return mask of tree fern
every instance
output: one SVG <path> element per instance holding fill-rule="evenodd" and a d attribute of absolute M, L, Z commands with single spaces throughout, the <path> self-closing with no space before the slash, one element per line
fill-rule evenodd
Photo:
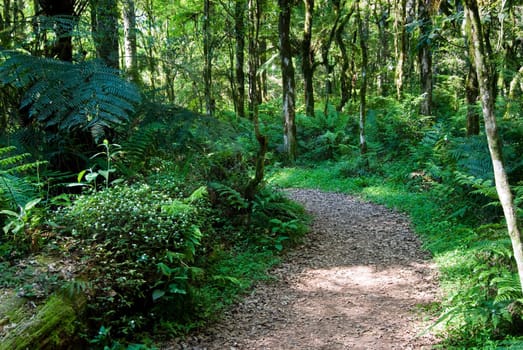
<path fill-rule="evenodd" d="M 49 59 L 30 56 L 15 52 L 3 50 L 0 54 L 4 57 L 0 70 L 0 87 L 7 86 L 12 86 L 22 90 L 21 108 L 28 111 L 28 115 L 30 119 L 37 122 L 45 129 L 56 129 L 61 132 L 69 132 L 77 130 L 89 131 L 97 142 L 105 135 L 101 134 L 105 128 L 113 128 L 128 122 L 130 113 L 134 112 L 134 105 L 140 101 L 140 96 L 136 87 L 121 77 L 118 71 L 108 67 L 97 61 L 87 61 L 76 64 Z"/>

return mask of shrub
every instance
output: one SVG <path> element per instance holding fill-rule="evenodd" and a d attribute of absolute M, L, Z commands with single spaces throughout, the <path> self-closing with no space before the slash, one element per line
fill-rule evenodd
<path fill-rule="evenodd" d="M 91 282 L 89 309 L 89 320 L 97 325 L 91 329 L 98 329 L 101 325 L 118 330 L 114 334 L 132 334 L 145 329 L 152 319 L 167 317 L 183 319 L 190 310 L 185 304 L 190 304 L 189 286 L 202 271 L 192 266 L 200 244 L 206 233 L 199 228 L 207 227 L 206 218 L 199 213 L 207 206 L 203 196 L 186 200 L 155 191 L 145 184 L 138 184 L 131 186 L 118 186 L 88 195 L 81 195 L 71 207 L 63 209 L 56 214 L 56 223 L 69 228 L 74 241 L 68 251 L 83 260 L 84 268 L 79 278 L 85 278 Z"/>

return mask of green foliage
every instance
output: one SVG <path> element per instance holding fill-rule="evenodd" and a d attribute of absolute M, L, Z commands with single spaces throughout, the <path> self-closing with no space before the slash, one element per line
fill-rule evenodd
<path fill-rule="evenodd" d="M 3 229 L 3 235 L 0 235 L 0 259 L 12 253 L 21 254 L 37 246 L 37 237 L 29 233 L 28 230 L 36 225 L 41 217 L 35 213 L 37 212 L 34 207 L 42 200 L 38 196 L 38 188 L 31 183 L 28 176 L 29 171 L 37 169 L 44 162 L 27 162 L 28 154 L 13 154 L 16 150 L 15 147 L 0 147 L 0 222 Z"/>
<path fill-rule="evenodd" d="M 189 284 L 198 279 L 199 269 L 191 266 L 202 240 L 208 232 L 202 232 L 199 228 L 207 227 L 206 218 L 199 213 L 204 202 L 199 201 L 195 204 L 181 202 L 183 198 L 175 198 L 142 184 L 129 186 L 115 186 L 93 194 L 80 196 L 71 207 L 63 209 L 57 213 L 55 221 L 70 230 L 75 242 L 69 249 L 82 257 L 84 269 L 82 273 L 94 285 L 90 293 L 93 298 L 89 304 L 90 318 L 93 323 L 110 327 L 118 334 L 133 334 L 150 326 L 152 320 L 158 321 L 157 317 L 183 319 L 191 312 L 183 306 L 191 300 L 188 294 Z"/>
<path fill-rule="evenodd" d="M 15 209 L 19 206 L 23 206 L 28 202 L 36 197 L 36 188 L 26 181 L 22 175 L 28 171 L 36 169 L 41 163 L 35 162 L 27 162 L 27 159 L 30 155 L 26 153 L 24 154 L 14 154 L 16 147 L 0 147 L 0 208 L 9 209 Z"/>
<path fill-rule="evenodd" d="M 140 101 L 140 96 L 136 88 L 120 76 L 119 72 L 96 61 L 87 61 L 76 64 L 31 56 L 12 51 L 2 51 L 3 60 L 0 69 L 0 86 L 12 86 L 23 91 L 20 107 L 27 112 L 29 119 L 37 122 L 41 127 L 49 132 L 59 133 L 53 136 L 68 134 L 76 130 L 89 131 L 95 140 L 99 140 L 104 137 L 105 130 L 115 128 L 129 122 L 129 116 L 134 110 L 134 104 Z"/>
<path fill-rule="evenodd" d="M 314 161 L 319 161 L 339 158 L 342 155 L 347 154 L 351 150 L 350 146 L 351 134 L 355 129 L 355 125 L 349 122 L 350 118 L 347 114 L 341 113 L 331 109 L 327 115 L 319 114 L 312 118 L 306 116 L 301 114 L 297 115 L 297 123 L 300 128 L 299 132 L 301 136 L 299 140 L 300 150 L 300 154 L 303 154 L 303 158 Z"/>
<path fill-rule="evenodd" d="M 100 156 L 104 156 L 100 166 L 99 164 L 100 169 L 95 170 L 92 168 L 86 169 L 80 172 L 77 177 L 77 183 L 71 184 L 69 186 L 90 186 L 92 190 L 97 190 L 97 181 L 98 176 L 102 176 L 104 183 L 104 188 L 108 189 L 110 184 L 116 184 L 122 182 L 124 179 L 116 179 L 110 182 L 111 174 L 117 170 L 113 166 L 113 162 L 117 160 L 122 155 L 121 146 L 117 144 L 110 144 L 107 139 L 104 139 L 102 143 L 97 146 L 103 147 L 103 151 L 97 153 L 90 158 L 95 159 Z M 85 177 L 85 182 L 81 182 Z"/>

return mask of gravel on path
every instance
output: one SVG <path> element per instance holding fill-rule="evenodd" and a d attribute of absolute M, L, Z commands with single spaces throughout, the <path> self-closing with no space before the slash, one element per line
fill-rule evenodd
<path fill-rule="evenodd" d="M 383 207 L 343 194 L 311 190 L 293 189 L 286 191 L 290 198 L 302 203 L 314 218 L 310 233 L 306 237 L 304 244 L 286 255 L 283 263 L 270 272 L 275 281 L 259 283 L 246 298 L 226 312 L 223 319 L 200 333 L 168 345 L 163 349 L 222 350 L 286 350 L 323 349 L 327 350 L 348 349 L 402 349 L 430 349 L 437 341 L 431 334 L 419 335 L 431 322 L 423 319 L 422 306 L 436 302 L 438 295 L 437 271 L 428 254 L 422 250 L 418 238 L 410 229 L 408 219 L 403 215 Z"/>

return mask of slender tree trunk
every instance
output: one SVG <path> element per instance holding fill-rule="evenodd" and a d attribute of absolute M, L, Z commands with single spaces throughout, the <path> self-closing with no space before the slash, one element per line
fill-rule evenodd
<path fill-rule="evenodd" d="M 269 100 L 269 93 L 267 79 L 268 81 L 268 75 L 266 70 L 262 70 L 258 76 L 258 81 L 259 89 L 258 93 L 259 99 L 259 103 L 263 103 Z M 267 38 L 264 36 L 258 38 L 258 48 L 259 52 L 258 55 L 259 61 L 258 65 L 260 66 L 267 61 Z M 261 20 L 262 11 L 260 6 L 259 16 Z"/>
<path fill-rule="evenodd" d="M 138 70 L 137 53 L 136 23 L 135 0 L 124 0 L 122 4 L 123 23 L 124 33 L 124 62 L 125 68 L 128 73 L 131 80 L 136 83 L 140 83 L 140 75 Z"/>
<path fill-rule="evenodd" d="M 93 34 L 97 53 L 97 56 L 103 60 L 108 66 L 118 69 L 119 67 L 119 46 L 118 21 L 119 15 L 118 11 L 117 0 L 91 0 L 91 10 L 96 13 L 91 17 L 96 20 L 93 26 L 95 30 Z"/>
<path fill-rule="evenodd" d="M 366 26 L 367 21 L 362 21 L 361 16 L 361 10 L 359 7 L 359 0 L 355 3 L 357 7 L 356 11 L 359 39 L 359 44 L 362 58 L 361 67 L 361 74 L 360 97 L 359 120 L 360 153 L 363 155 L 367 152 L 367 146 L 365 130 L 366 122 L 366 95 L 368 76 L 367 78 L 368 70 L 368 49 L 367 45 L 368 35 L 368 30 Z"/>
<path fill-rule="evenodd" d="M 423 98 L 421 104 L 421 109 L 420 111 L 422 115 L 431 115 L 432 101 L 432 92 L 433 88 L 432 77 L 432 53 L 428 38 L 432 24 L 430 13 L 430 0 L 419 0 L 419 10 L 418 17 L 421 22 L 420 31 L 421 29 L 420 38 L 421 41 L 419 45 L 418 58 L 420 69 L 420 79 Z"/>
<path fill-rule="evenodd" d="M 495 68 L 491 60 L 492 52 L 488 43 L 488 34 L 483 32 L 478 6 L 476 0 L 466 0 L 467 17 L 471 22 L 470 38 L 474 48 L 474 58 L 482 104 L 482 108 L 487 138 L 494 171 L 494 175 L 497 193 L 503 209 L 509 235 L 511 240 L 521 285 L 523 292 L 523 249 L 520 230 L 518 224 L 516 209 L 503 161 L 501 140 L 500 140 L 494 111 L 495 99 L 495 89 L 496 79 Z"/>
<path fill-rule="evenodd" d="M 267 60 L 267 36 L 260 31 L 260 27 L 261 23 L 265 16 L 264 10 L 267 6 L 267 0 L 257 0 L 256 24 L 257 26 L 257 55 L 258 60 L 257 67 L 261 67 Z M 257 95 L 259 104 L 268 101 L 269 97 L 268 92 L 268 75 L 266 70 L 262 70 L 257 76 L 258 82 L 257 84 L 258 88 Z"/>
<path fill-rule="evenodd" d="M 294 164 L 297 153 L 296 129 L 295 118 L 295 87 L 294 68 L 292 58 L 291 38 L 290 37 L 292 0 L 278 0 L 280 12 L 279 17 L 279 45 L 281 61 L 281 65 L 283 89 L 283 106 L 284 128 L 284 150 L 290 162 Z"/>
<path fill-rule="evenodd" d="M 310 117 L 314 117 L 314 110 L 315 106 L 314 99 L 313 76 L 314 72 L 314 52 L 311 47 L 314 6 L 314 0 L 304 0 L 305 10 L 305 16 L 302 46 L 302 71 L 304 79 L 304 97 L 305 101 L 306 115 Z"/>
<path fill-rule="evenodd" d="M 236 43 L 235 50 L 235 73 L 236 81 L 235 106 L 237 115 L 241 118 L 245 118 L 245 85 L 244 62 L 245 40 L 245 14 L 246 4 L 245 0 L 237 0 L 235 6 L 235 39 Z"/>
<path fill-rule="evenodd" d="M 258 111 L 259 97 L 259 88 L 256 75 L 258 68 L 259 56 L 259 33 L 261 14 L 260 0 L 248 0 L 249 22 L 249 56 L 248 63 L 249 69 L 248 73 L 249 79 L 249 116 L 253 122 L 255 135 L 259 146 L 256 158 L 255 176 L 249 182 L 245 190 L 244 196 L 248 201 L 252 202 L 261 182 L 263 181 L 264 173 L 265 157 L 268 145 L 268 140 L 266 136 L 261 134 L 259 126 L 259 115 Z"/>
<path fill-rule="evenodd" d="M 249 36 L 248 49 L 249 53 L 248 66 L 248 80 L 249 118 L 252 120 L 256 118 L 258 114 L 259 96 L 259 91 L 257 75 L 259 58 L 258 38 L 259 34 L 259 12 L 258 0 L 248 0 L 249 22 Z"/>
<path fill-rule="evenodd" d="M 350 61 L 345 42 L 343 35 L 344 34 L 346 25 L 352 16 L 353 11 L 352 8 L 350 13 L 346 15 L 337 27 L 335 33 L 335 39 L 338 46 L 340 50 L 341 56 L 340 90 L 341 99 L 339 105 L 336 107 L 337 111 L 341 111 L 350 98 L 352 90 L 351 80 Z M 340 10 L 341 12 L 339 1 L 335 1 L 333 4 L 337 16 L 340 16 Z"/>
<path fill-rule="evenodd" d="M 466 135 L 468 136 L 479 135 L 480 130 L 479 115 L 476 106 L 476 102 L 478 101 L 479 93 L 478 81 L 475 67 L 473 62 L 471 60 L 468 65 L 468 72 L 466 80 L 466 94 L 467 112 Z"/>
<path fill-rule="evenodd" d="M 333 0 L 333 7 L 340 9 L 336 14 L 334 23 L 331 28 L 329 35 L 326 41 L 323 42 L 321 46 L 321 54 L 322 60 L 321 64 L 325 67 L 326 75 L 324 91 L 325 95 L 325 100 L 324 113 L 325 117 L 328 113 L 328 108 L 330 97 L 333 91 L 332 84 L 332 78 L 334 71 L 334 65 L 329 63 L 329 54 L 331 45 L 335 38 L 336 30 L 341 19 L 341 7 L 340 0 Z"/>
<path fill-rule="evenodd" d="M 12 25 L 11 20 L 11 0 L 3 0 L 3 13 L 0 13 L 0 46 L 7 48 L 11 46 L 12 39 L 10 33 L 9 27 Z"/>
<path fill-rule="evenodd" d="M 404 82 L 406 60 L 407 58 L 407 34 L 405 24 L 407 4 L 407 0 L 398 0 L 396 3 L 397 5 L 394 25 L 396 33 L 394 43 L 395 43 L 396 61 L 397 61 L 395 75 L 396 96 L 399 101 L 402 98 Z"/>
<path fill-rule="evenodd" d="M 376 51 L 377 72 L 376 83 L 376 91 L 378 95 L 383 96 L 387 95 L 388 91 L 387 92 L 388 81 L 387 77 L 388 67 L 389 49 L 387 29 L 388 24 L 387 20 L 389 16 L 390 9 L 384 7 L 380 1 L 380 6 L 375 6 L 375 15 L 378 33 L 379 44 Z"/>
<path fill-rule="evenodd" d="M 212 58 L 213 54 L 212 49 L 212 36 L 210 23 L 211 19 L 212 4 L 211 0 L 204 0 L 203 36 L 204 56 L 203 81 L 204 79 L 204 92 L 206 115 L 210 117 L 214 115 L 215 106 L 215 102 L 213 98 L 212 89 Z"/>

